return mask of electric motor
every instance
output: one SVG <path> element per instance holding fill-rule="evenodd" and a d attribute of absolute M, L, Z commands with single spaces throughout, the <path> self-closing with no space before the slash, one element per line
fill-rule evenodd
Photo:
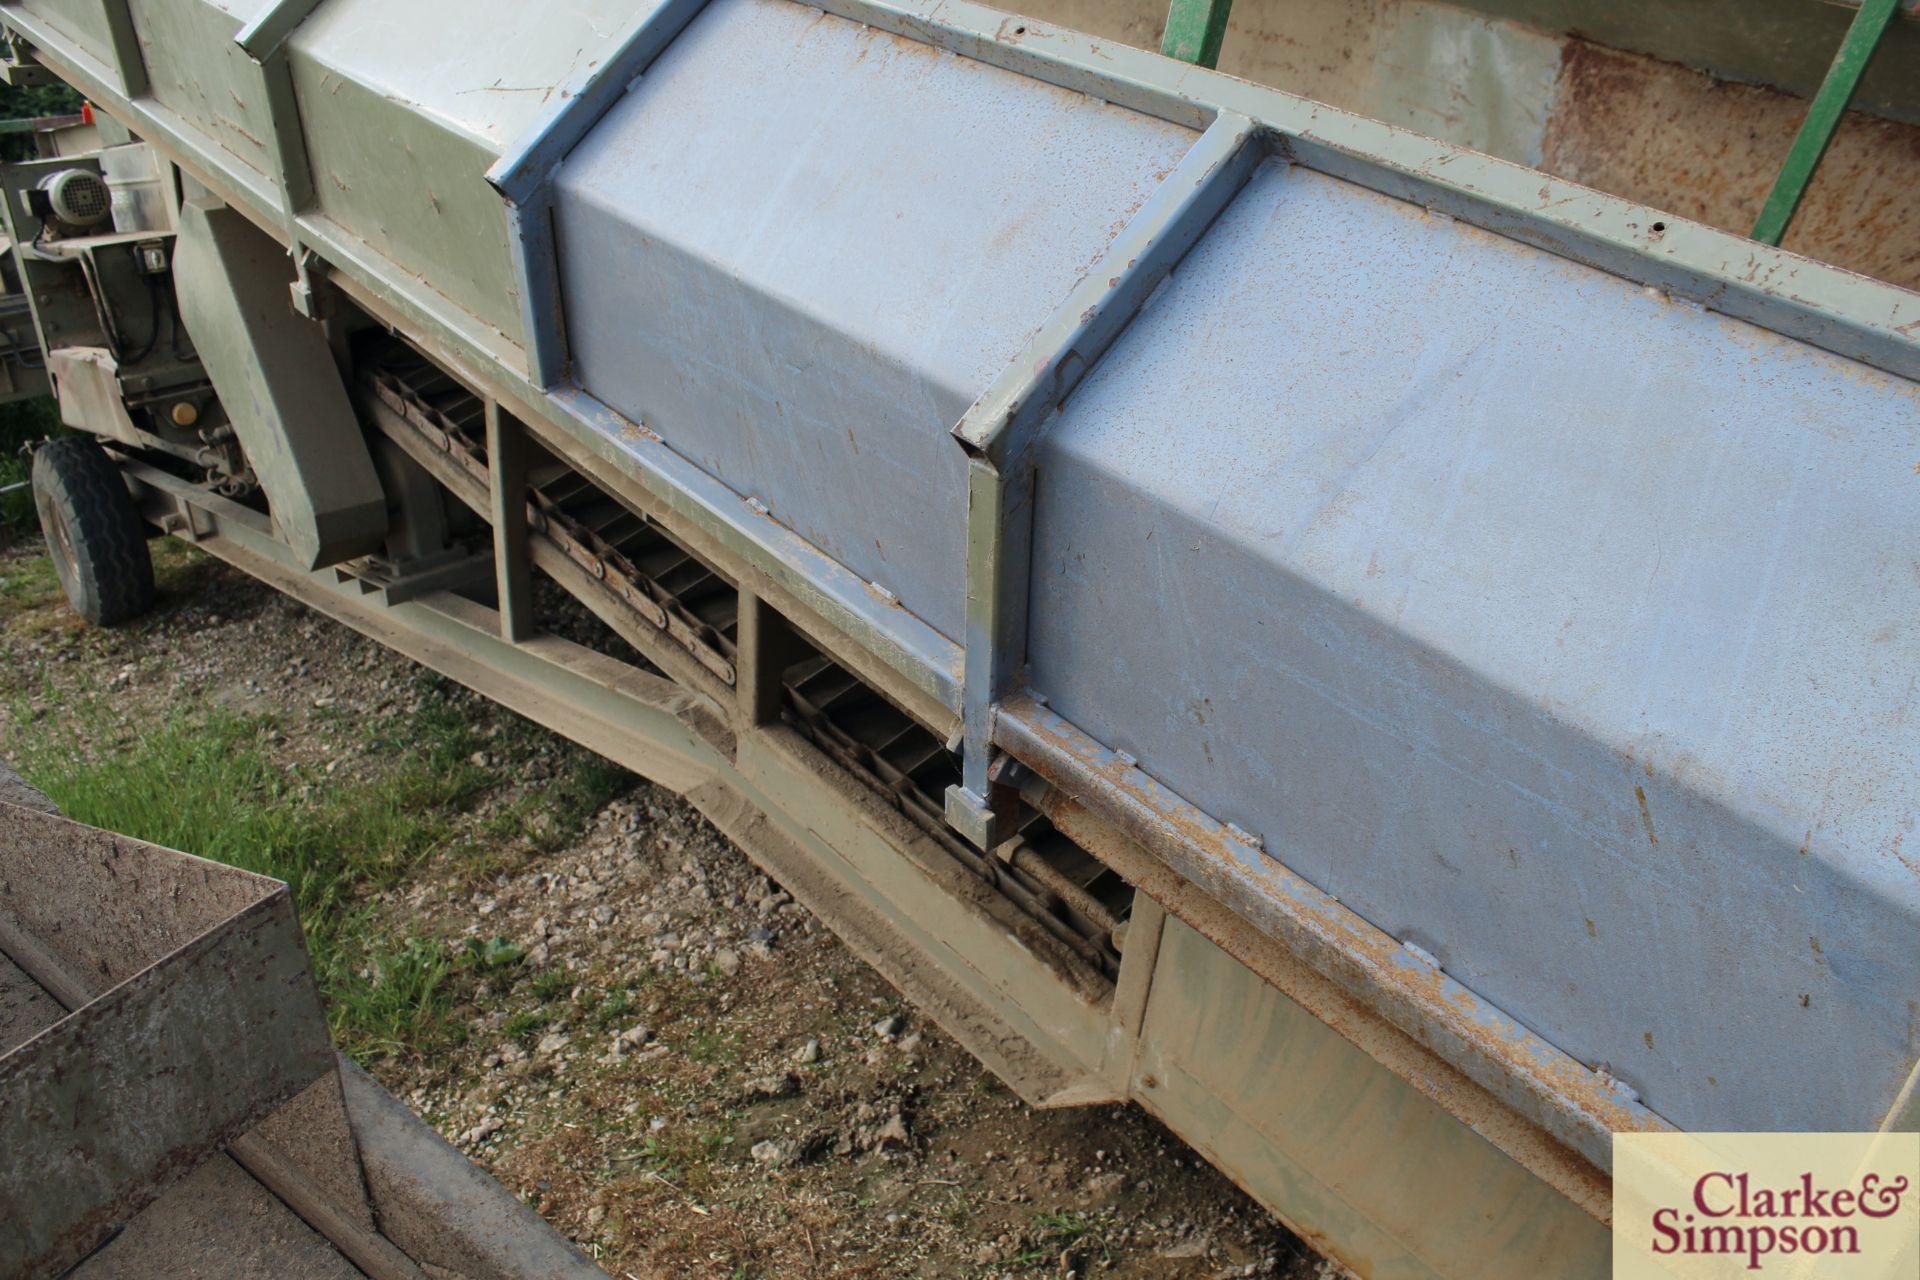
<path fill-rule="evenodd" d="M 44 179 L 39 185 L 46 195 L 54 216 L 61 222 L 76 228 L 89 228 L 105 222 L 111 215 L 111 194 L 105 180 L 95 171 L 79 168 L 58 170 Z"/>

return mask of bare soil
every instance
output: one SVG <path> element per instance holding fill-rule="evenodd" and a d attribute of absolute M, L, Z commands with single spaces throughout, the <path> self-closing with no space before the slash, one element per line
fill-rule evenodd
<path fill-rule="evenodd" d="M 373 928 L 442 948 L 453 959 L 434 1026 L 363 1056 L 382 1082 L 616 1276 L 1131 1277 L 1323 1276 L 1339 1274 L 1184 1144 L 1134 1107 L 1039 1111 L 1024 1105 L 675 796 L 641 780 L 569 830 L 545 802 L 573 759 L 556 744 L 507 758 L 474 753 L 493 780 L 458 817 L 458 833 L 373 904 Z M 366 724 L 418 709 L 437 677 L 215 561 L 175 548 L 162 559 L 163 602 L 153 616 L 114 633 L 85 629 L 46 590 L 45 561 L 36 545 L 0 553 L 0 755 L 16 754 L 77 698 L 107 698 L 124 733 L 209 705 L 273 718 L 275 761 L 334 780 L 376 777 L 384 762 Z M 501 709 L 459 692 L 483 739 L 535 732 Z"/>

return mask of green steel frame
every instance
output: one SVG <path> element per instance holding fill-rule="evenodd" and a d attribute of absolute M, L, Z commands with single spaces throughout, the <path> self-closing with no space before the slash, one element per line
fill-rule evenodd
<path fill-rule="evenodd" d="M 1779 245 L 1810 185 L 1864 72 L 1900 5 L 1900 0 L 1864 0 L 1855 16 L 1827 74 L 1813 100 L 1753 229 L 1752 239 L 1770 245 Z"/>
<path fill-rule="evenodd" d="M 1216 67 L 1228 25 L 1232 0 L 1173 0 L 1165 23 L 1160 50 L 1164 55 L 1208 68 Z"/>

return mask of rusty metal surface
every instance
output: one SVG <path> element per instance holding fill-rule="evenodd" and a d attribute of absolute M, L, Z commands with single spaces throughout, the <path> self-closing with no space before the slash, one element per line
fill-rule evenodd
<path fill-rule="evenodd" d="M 332 1060 L 310 977 L 289 968 L 306 964 L 284 885 L 73 824 L 1 760 L 0 879 L 8 896 L 75 904 L 31 878 L 46 871 L 48 854 L 67 865 L 98 865 L 125 892 L 173 900 L 231 897 L 205 888 L 210 882 L 251 890 L 254 900 L 123 984 L 68 962 L 114 951 L 112 931 L 86 926 L 93 948 L 44 946 L 11 921 L 3 933 L 40 979 L 0 951 L 0 1139 L 8 1167 L 0 1172 L 0 1268 L 9 1278 L 53 1274 L 83 1252 L 76 1280 L 270 1275 L 295 1280 L 426 1280 L 427 1272 L 388 1238 L 375 1218 L 338 1066 L 287 1097 L 288 1082 L 306 1078 L 320 1053 Z M 552 1260 L 572 1251 L 553 1231 L 448 1147 L 421 1143 L 429 1128 L 364 1078 L 355 1090 L 362 1111 L 378 1112 L 390 1147 L 409 1139 L 429 1157 L 416 1170 L 441 1198 L 388 1202 L 386 1222 L 404 1234 L 465 1230 L 477 1252 L 463 1275 L 553 1275 Z M 75 1223 L 90 1189 L 80 1183 L 120 1173 L 127 1179 Z M 50 1222 L 66 1229 L 52 1253 L 20 1263 Z M 189 910 L 160 924 L 158 946 L 201 923 Z M 139 1161 L 171 1141 L 142 1178 Z M 221 1132 L 230 1135 L 224 1156 L 213 1150 Z"/>
<path fill-rule="evenodd" d="M 373 1232 L 377 1227 L 366 1194 L 357 1151 L 348 1122 L 339 1074 L 330 1071 L 252 1130 L 247 1137 L 258 1147 L 270 1147 L 295 1169 L 316 1194 L 359 1229 Z"/>
<path fill-rule="evenodd" d="M 1549 172 L 1717 227 L 1743 232 L 1752 225 L 1807 107 L 1804 100 L 1770 88 L 1722 83 L 1708 76 L 1583 42 L 1568 41 L 1562 56 L 1553 110 L 1546 120 L 1540 163 Z M 1910 289 L 1920 288 L 1920 213 L 1910 196 L 1920 179 L 1920 126 L 1850 113 L 1843 119 L 1782 246 Z"/>
<path fill-rule="evenodd" d="M 4 954 L 0 954 L 0 1055 L 5 1055 L 60 1020 L 65 1014 L 65 1008 L 26 972 Z"/>
<path fill-rule="evenodd" d="M 57 998 L 0 949 L 0 1058 L 64 1017 L 66 1010 Z M 4 759 L 0 759 L 0 807 L 9 804 L 39 812 L 58 815 L 60 811 L 44 794 L 20 777 Z"/>
<path fill-rule="evenodd" d="M 1408 1077 L 1327 1025 L 1317 1008 L 1298 1003 L 1178 920 L 1168 920 L 1142 1029 L 1133 1096 L 1244 1187 L 1250 1188 L 1313 1247 L 1367 1280 L 1602 1280 L 1611 1270 L 1606 1184 L 1597 1187 L 1600 1210 L 1566 1198 L 1533 1167 L 1512 1160 L 1480 1129 L 1459 1123 L 1423 1076 Z"/>
<path fill-rule="evenodd" d="M 274 882 L 236 869 L 78 824 L 22 814 L 17 822 L 0 823 L 0 930 L 14 930 L 45 951 L 58 968 L 77 976 L 89 998 L 134 975 L 271 894 Z"/>
<path fill-rule="evenodd" d="M 266 1123 L 228 1144 L 226 1154 L 319 1233 L 371 1280 L 429 1280 L 424 1271 L 396 1245 L 361 1218 L 371 1218 L 371 1204 L 363 1186 L 357 1148 L 349 1143 L 357 1194 L 343 1203 L 332 1188 L 314 1179 L 299 1144 L 291 1145 L 261 1136 Z M 337 1088 L 337 1073 L 331 1073 L 321 1081 Z"/>
<path fill-rule="evenodd" d="M 287 890 L 281 884 L 29 811 L 0 804 L 0 877 L 8 906 L 39 912 L 49 900 L 75 907 L 88 900 L 61 893 L 63 879 L 98 888 L 101 876 L 120 877 L 124 895 L 175 903 L 171 924 L 196 917 L 186 901 L 211 883 L 217 918 L 181 942 L 158 932 L 160 955 L 133 966 L 123 956 L 149 953 L 157 943 L 102 900 L 86 929 L 64 929 L 33 955 L 21 955 L 24 932 L 9 932 L 5 949 L 42 986 L 85 1003 L 0 1061 L 0 1204 L 9 1205 L 9 1231 L 0 1235 L 0 1275 L 55 1276 L 82 1257 L 169 1185 L 307 1086 L 331 1065 L 331 1046 Z"/>
<path fill-rule="evenodd" d="M 72 1272 L 70 1280 L 278 1280 L 365 1280 L 365 1275 L 322 1236 L 227 1155 L 216 1155 L 201 1165 Z"/>
<path fill-rule="evenodd" d="M 1399 1081 L 1593 1218 L 1605 1222 L 1611 1213 L 1611 1184 L 1605 1172 L 1530 1121 L 1423 1044 L 1385 1019 L 1373 1004 L 1354 995 L 1241 916 L 1073 796 L 1036 778 L 1029 782 L 1031 797 L 1058 828 L 1132 881 L 1146 899 L 1193 929 L 1259 980 L 1284 995 Z M 1173 1126 L 1213 1156 L 1217 1148 L 1173 1120 Z M 1129 1093 L 1151 1108 L 1156 1096 L 1134 1085 Z M 1255 1194 L 1274 1204 L 1274 1187 L 1264 1185 Z M 1222 1106 L 1237 1105 L 1231 1096 L 1215 1100 Z M 1134 938 L 1129 933 L 1127 956 L 1133 956 Z"/>
<path fill-rule="evenodd" d="M 0 802 L 49 813 L 59 813 L 58 809 L 44 794 L 20 777 L 4 760 L 0 760 Z"/>

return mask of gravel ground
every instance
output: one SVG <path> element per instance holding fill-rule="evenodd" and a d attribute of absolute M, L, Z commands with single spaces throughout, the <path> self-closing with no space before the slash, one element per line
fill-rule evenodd
<path fill-rule="evenodd" d="M 1134 1108 L 1028 1109 L 677 797 L 640 780 L 568 831 L 542 801 L 573 766 L 568 752 L 541 746 L 506 769 L 483 748 L 470 763 L 499 775 L 459 818 L 460 834 L 371 907 L 375 926 L 466 958 L 449 975 L 445 1026 L 426 1044 L 397 1043 L 368 1061 L 378 1078 L 616 1276 L 960 1276 L 1311 1277 L 1339 1274 L 1156 1122 Z M 375 776 L 384 764 L 364 725 L 415 713 L 436 684 L 415 665 L 197 553 L 168 552 L 159 611 L 118 632 L 87 631 L 45 596 L 45 563 L 33 546 L 0 553 L 0 755 L 18 752 L 69 699 L 104 692 L 128 732 L 205 705 L 272 717 L 276 760 L 342 781 Z M 485 739 L 533 732 L 501 709 L 456 692 Z"/>

